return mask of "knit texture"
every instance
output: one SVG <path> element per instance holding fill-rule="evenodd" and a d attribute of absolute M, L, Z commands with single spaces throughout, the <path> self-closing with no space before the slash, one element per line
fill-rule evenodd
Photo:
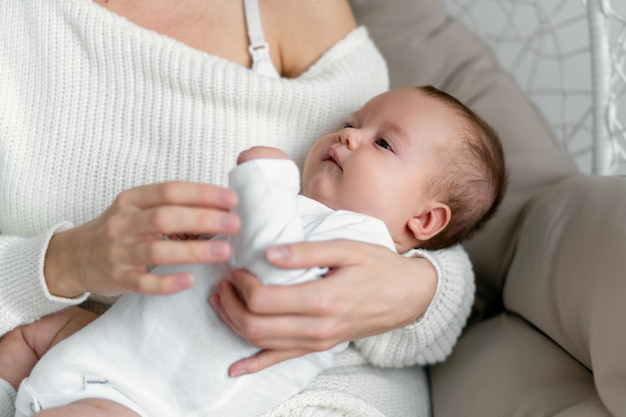
<path fill-rule="evenodd" d="M 296 79 L 269 79 L 229 61 L 195 50 L 177 41 L 144 29 L 88 0 L 48 0 L 36 1 L 6 0 L 0 8 L 0 38 L 3 42 L 0 57 L 0 270 L 0 334 L 85 298 L 70 300 L 54 298 L 47 291 L 43 275 L 43 262 L 50 235 L 61 227 L 77 226 L 99 215 L 121 191 L 141 184 L 177 179 L 225 185 L 227 172 L 235 165 L 237 153 L 256 144 L 279 147 L 300 164 L 311 142 L 326 132 L 339 128 L 348 115 L 373 96 L 388 88 L 386 65 L 363 27 L 353 31 L 324 54 L 310 69 Z"/>
<path fill-rule="evenodd" d="M 379 417 L 430 417 L 430 401 L 427 376 L 424 369 L 419 367 L 409 367 L 401 369 L 380 368 L 369 364 L 355 349 L 350 349 L 337 356 L 335 367 L 321 374 L 303 391 L 262 417 L 281 417 L 300 416 L 300 410 L 305 410 L 310 416 Z"/>
<path fill-rule="evenodd" d="M 14 388 L 6 381 L 0 378 L 0 417 L 13 417 L 15 412 L 14 404 L 16 396 L 16 392 Z"/>

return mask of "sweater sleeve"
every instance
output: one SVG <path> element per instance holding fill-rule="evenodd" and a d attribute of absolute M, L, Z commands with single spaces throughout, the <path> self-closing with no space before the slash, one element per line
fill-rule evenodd
<path fill-rule="evenodd" d="M 20 325 L 32 322 L 43 316 L 60 310 L 68 306 L 80 304 L 87 298 L 88 293 L 76 298 L 70 299 L 53 296 L 48 290 L 43 273 L 45 256 L 49 240 L 55 232 L 71 227 L 70 223 L 60 223 L 41 234 L 31 237 L 4 236 L 0 234 L 0 336 Z"/>
<path fill-rule="evenodd" d="M 14 405 L 16 397 L 16 390 L 6 381 L 0 378 L 0 417 L 9 417 L 14 415 L 15 411 Z"/>
<path fill-rule="evenodd" d="M 433 364 L 444 360 L 452 351 L 470 313 L 475 291 L 474 275 L 470 259 L 461 245 L 451 248 L 435 251 L 413 250 L 405 256 L 425 257 L 434 265 L 438 276 L 438 283 L 434 298 L 424 314 L 413 323 L 405 327 L 378 335 L 354 341 L 354 344 L 373 365 L 385 367 L 397 367 Z"/>

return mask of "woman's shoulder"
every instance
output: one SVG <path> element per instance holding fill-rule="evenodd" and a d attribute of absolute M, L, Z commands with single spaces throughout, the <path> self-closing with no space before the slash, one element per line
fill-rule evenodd
<path fill-rule="evenodd" d="M 268 0 L 261 5 L 264 10 L 264 28 L 268 41 L 272 48 L 278 47 L 283 77 L 295 78 L 304 72 L 310 67 L 329 49 L 356 27 L 356 21 L 347 0 L 302 0 L 285 2 L 284 0 Z"/>

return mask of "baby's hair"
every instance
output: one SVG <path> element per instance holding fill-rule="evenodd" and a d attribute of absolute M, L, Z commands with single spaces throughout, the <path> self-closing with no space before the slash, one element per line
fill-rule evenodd
<path fill-rule="evenodd" d="M 415 87 L 420 92 L 439 101 L 459 116 L 458 131 L 460 140 L 453 141 L 452 149 L 444 148 L 446 161 L 441 170 L 436 174 L 431 182 L 429 190 L 441 199 L 451 209 L 451 219 L 447 227 L 429 240 L 421 242 L 420 247 L 431 250 L 444 248 L 461 242 L 470 237 L 494 216 L 504 196 L 508 181 L 508 177 L 502 145 L 497 132 L 483 119 L 456 98 L 432 86 Z"/>

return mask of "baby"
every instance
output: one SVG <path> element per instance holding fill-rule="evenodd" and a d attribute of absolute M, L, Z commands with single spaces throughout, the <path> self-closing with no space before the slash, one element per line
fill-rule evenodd
<path fill-rule="evenodd" d="M 152 417 L 191 416 L 258 416 L 303 389 L 316 375 L 332 366 L 333 354 L 344 349 L 345 345 L 282 362 L 257 373 L 230 379 L 227 369 L 232 362 L 254 354 L 258 350 L 226 327 L 206 302 L 215 283 L 226 277 L 233 268 L 247 268 L 267 284 L 286 285 L 320 278 L 328 271 L 321 267 L 308 270 L 279 270 L 265 261 L 264 250 L 270 246 L 304 240 L 353 239 L 383 245 L 402 254 L 414 248 L 437 249 L 461 243 L 494 215 L 506 189 L 506 172 L 502 148 L 497 135 L 486 123 L 456 99 L 432 87 L 393 89 L 372 99 L 350 117 L 342 129 L 318 139 L 309 150 L 300 179 L 296 165 L 280 149 L 254 147 L 240 154 L 237 167 L 229 174 L 229 184 L 241 198 L 236 210 L 242 219 L 242 231 L 230 238 L 233 253 L 229 263 L 184 265 L 155 268 L 154 273 L 192 272 L 196 280 L 193 289 L 167 296 L 123 295 L 106 313 L 47 352 L 19 387 L 16 404 L 16 416 L 28 416 L 39 412 L 44 416 L 111 415 Z"/>

